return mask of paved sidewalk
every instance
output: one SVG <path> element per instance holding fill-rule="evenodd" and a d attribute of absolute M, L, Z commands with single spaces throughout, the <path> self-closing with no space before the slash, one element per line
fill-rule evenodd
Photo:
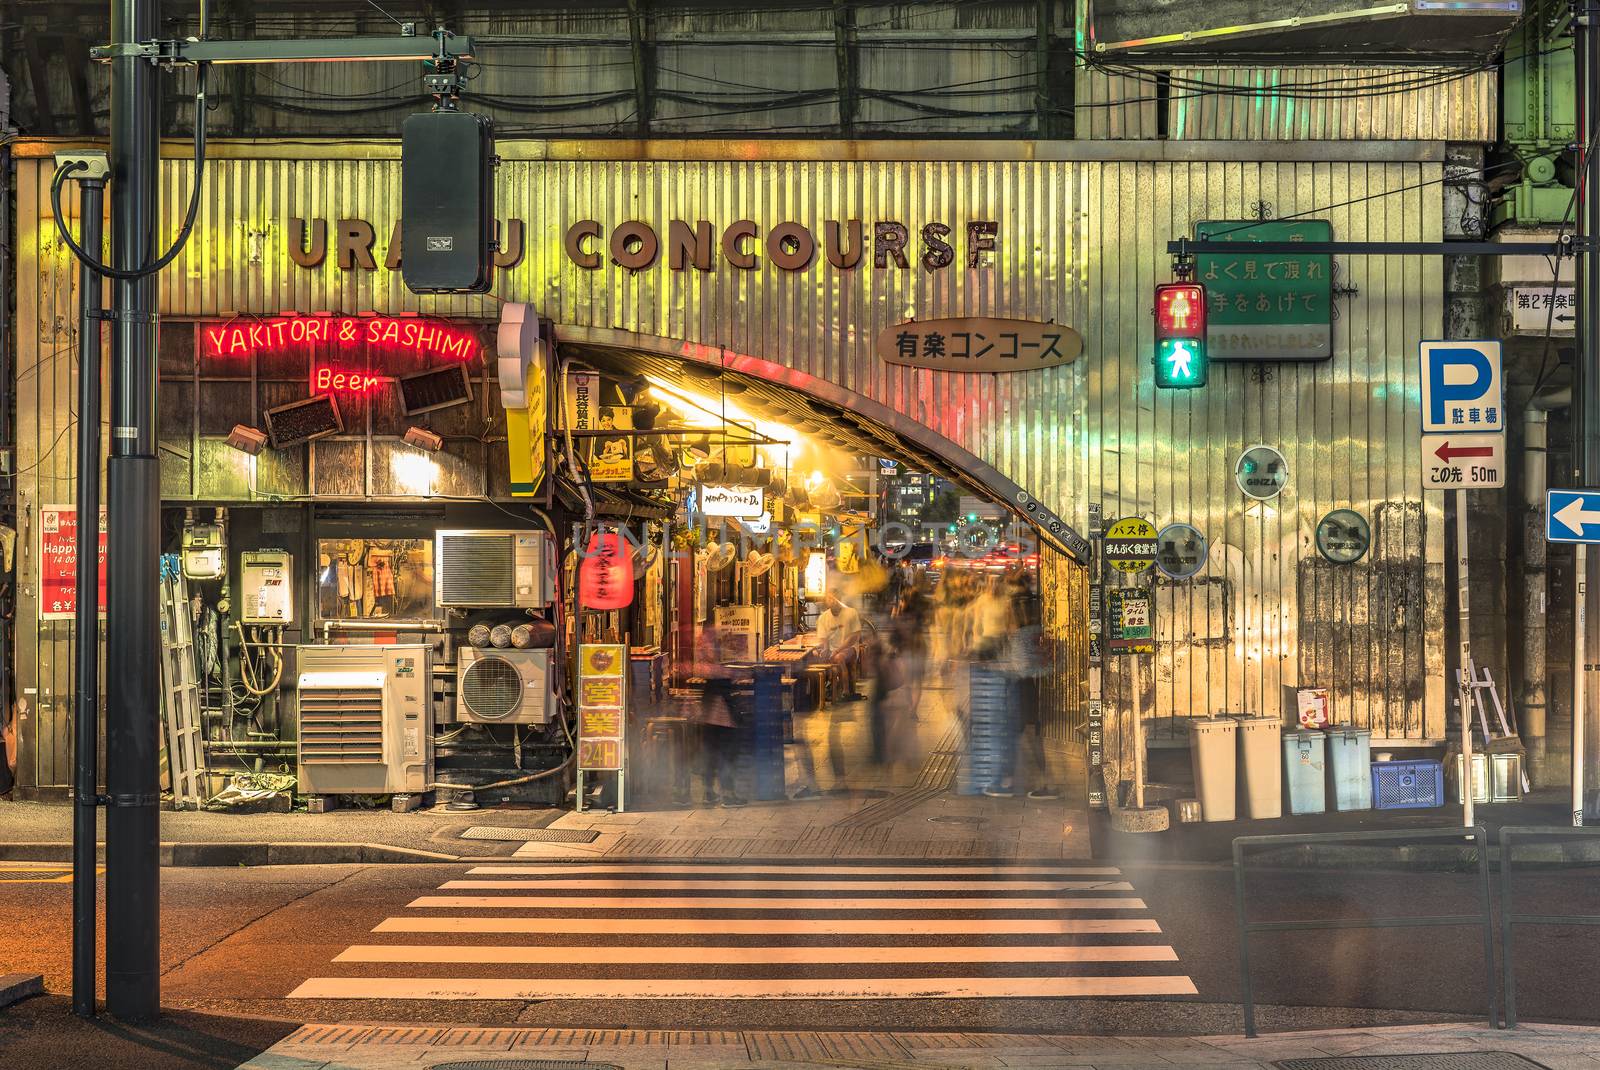
<path fill-rule="evenodd" d="M 1124 1038 L 1021 1034 L 456 1028 L 398 1025 L 307 1025 L 241 1066 L 239 1070 L 381 1070 L 393 1067 L 430 1068 L 477 1059 L 582 1060 L 595 1069 L 614 1066 L 626 1070 L 761 1070 L 812 1067 L 851 1067 L 866 1070 L 1052 1068 L 1140 1068 L 1202 1066 L 1218 1070 L 1270 1069 L 1283 1060 L 1345 1056 L 1505 1052 L 1520 1055 L 1550 1070 L 1600 1070 L 1600 1028 L 1528 1025 L 1509 1032 L 1468 1025 L 1425 1025 L 1276 1034 L 1251 1040 L 1238 1037 L 1180 1037 Z M 1474 1070 L 1490 1065 L 1477 1060 Z"/>
<path fill-rule="evenodd" d="M 900 765 L 875 765 L 866 758 L 871 743 L 865 702 L 795 719 L 797 730 L 816 770 L 801 768 L 802 746 L 787 747 L 787 789 L 792 793 L 815 779 L 821 798 L 754 801 L 738 809 L 703 805 L 698 778 L 690 777 L 694 805 L 674 805 L 660 789 L 652 797 L 630 794 L 630 811 L 490 808 L 466 812 L 437 808 L 402 814 L 349 808 L 321 814 L 166 811 L 161 814 L 162 864 L 188 866 L 444 862 L 510 858 L 546 860 L 729 858 L 970 860 L 1077 859 L 1090 857 L 1089 826 L 1083 799 L 1083 763 L 1059 748 L 1051 756 L 1053 771 L 1066 785 L 1061 799 L 995 798 L 957 792 L 957 768 L 964 742 L 954 714 L 952 689 L 931 687 L 925 693 L 914 745 Z M 0 802 L 0 861 L 69 862 L 72 808 L 64 803 Z M 503 839 L 469 839 L 461 835 L 474 826 L 505 831 Z M 516 839 L 517 830 L 533 830 L 535 839 Z"/>

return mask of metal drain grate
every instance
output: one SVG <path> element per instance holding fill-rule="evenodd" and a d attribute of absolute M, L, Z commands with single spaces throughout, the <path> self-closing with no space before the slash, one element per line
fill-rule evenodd
<path fill-rule="evenodd" d="M 472 840 L 507 841 L 586 844 L 598 838 L 599 832 L 591 830 L 544 829 L 483 826 L 472 826 L 460 833 L 460 838 Z"/>
<path fill-rule="evenodd" d="M 1490 1051 L 1485 1052 L 1325 1057 L 1284 1060 L 1272 1064 L 1282 1070 L 1531 1070 L 1548 1070 L 1543 1065 L 1511 1052 Z"/>
<path fill-rule="evenodd" d="M 580 1060 L 553 1060 L 510 1058 L 484 1058 L 435 1064 L 430 1070 L 624 1070 L 616 1064 L 591 1062 Z"/>

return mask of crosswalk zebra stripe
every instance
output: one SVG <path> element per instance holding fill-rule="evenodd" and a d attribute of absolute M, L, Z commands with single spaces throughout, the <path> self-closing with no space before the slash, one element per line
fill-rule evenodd
<path fill-rule="evenodd" d="M 411 916 L 386 918 L 371 931 L 380 933 L 596 935 L 628 934 L 713 936 L 722 935 L 905 935 L 909 936 L 972 935 L 1160 934 L 1159 924 L 1152 919 L 1042 917 L 1029 919 L 995 918 L 950 919 L 904 918 L 872 919 L 853 918 L 731 919 L 716 917 L 685 918 L 505 917 Z"/>
<path fill-rule="evenodd" d="M 1115 997 L 1198 994 L 1188 976 L 1075 976 L 1071 977 L 971 978 L 919 978 L 637 979 L 399 978 L 377 977 L 310 978 L 290 993 L 290 999 L 550 1000 L 711 999 L 929 999 Z"/>
<path fill-rule="evenodd" d="M 645 879 L 586 878 L 582 879 L 470 879 L 449 881 L 440 886 L 445 889 L 484 889 L 515 890 L 519 889 L 693 891 L 752 891 L 777 890 L 838 892 L 842 886 L 837 880 L 785 880 L 781 878 L 756 880 Z M 850 892 L 887 890 L 925 892 L 940 891 L 989 892 L 993 891 L 1132 891 L 1132 885 L 1126 881 L 1104 880 L 1033 880 L 999 881 L 945 880 L 890 880 L 849 882 Z"/>
<path fill-rule="evenodd" d="M 1144 900 L 1130 897 L 1070 898 L 792 898 L 608 896 L 580 897 L 506 895 L 502 896 L 422 896 L 410 903 L 410 907 L 425 909 L 524 909 L 601 910 L 773 910 L 796 911 L 886 910 L 967 911 L 1050 910 L 1066 909 L 1089 910 L 1146 910 Z"/>
<path fill-rule="evenodd" d="M 780 966 L 808 964 L 982 963 L 1041 963 L 1176 962 L 1177 954 L 1169 945 L 951 946 L 825 945 L 791 946 L 606 946 L 402 945 L 354 945 L 335 957 L 334 962 L 462 964 L 703 964 Z"/>
<path fill-rule="evenodd" d="M 723 863 L 672 863 L 604 862 L 475 866 L 468 873 L 488 875 L 533 875 L 564 876 L 603 873 L 628 874 L 692 874 L 708 877 L 724 874 L 735 878 L 760 875 L 861 876 L 951 877 L 956 876 L 1117 876 L 1121 871 L 1115 867 L 1016 864 L 1003 865 L 802 865 Z"/>

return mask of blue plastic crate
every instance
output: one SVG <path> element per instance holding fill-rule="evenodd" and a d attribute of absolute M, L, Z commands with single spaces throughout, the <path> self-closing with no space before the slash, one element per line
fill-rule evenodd
<path fill-rule="evenodd" d="M 1407 809 L 1440 807 L 1444 804 L 1443 766 L 1438 760 L 1405 760 L 1407 761 L 1372 762 L 1371 771 L 1373 803 L 1377 809 Z"/>

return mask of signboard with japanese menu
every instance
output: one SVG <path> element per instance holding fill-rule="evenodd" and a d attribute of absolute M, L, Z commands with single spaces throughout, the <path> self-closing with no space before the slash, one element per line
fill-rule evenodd
<path fill-rule="evenodd" d="M 607 771 L 623 771 L 625 754 L 627 648 L 620 644 L 581 644 L 579 651 L 578 694 L 579 739 L 578 744 L 578 768 L 580 772 Z"/>
<path fill-rule="evenodd" d="M 1263 361 L 1323 360 L 1332 357 L 1332 257 L 1326 254 L 1251 253 L 1248 246 L 1253 242 L 1331 242 L 1333 237 L 1331 222 L 1324 220 L 1288 221 L 1212 221 L 1196 223 L 1196 240 L 1238 242 L 1240 252 L 1198 254 L 1194 279 L 1205 286 L 1207 306 L 1207 350 L 1210 360 Z"/>
<path fill-rule="evenodd" d="M 76 613 L 77 587 L 75 572 L 79 545 L 77 509 L 72 506 L 44 506 L 40 511 L 41 548 L 39 560 L 39 619 L 72 619 Z M 106 560 L 107 540 L 106 513 L 104 507 L 100 511 L 98 540 L 99 572 L 98 604 L 100 617 L 104 617 L 106 612 Z"/>

